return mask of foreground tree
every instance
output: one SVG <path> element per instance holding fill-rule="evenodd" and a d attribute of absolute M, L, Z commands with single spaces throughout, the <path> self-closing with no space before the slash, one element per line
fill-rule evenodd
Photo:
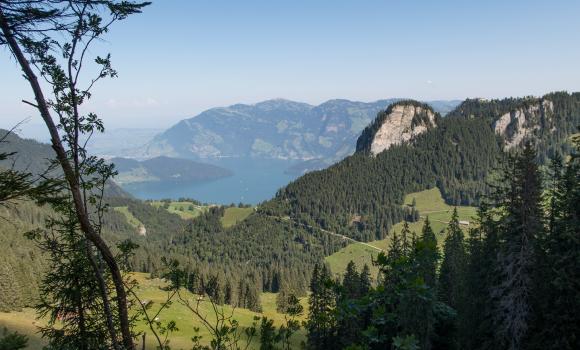
<path fill-rule="evenodd" d="M 457 313 L 457 318 L 446 331 L 447 348 L 459 348 L 457 333 L 461 324 L 462 313 L 465 300 L 464 290 L 465 267 L 467 262 L 467 258 L 465 248 L 464 235 L 459 225 L 457 209 L 455 207 L 451 220 L 448 225 L 447 230 L 447 236 L 445 240 L 443 251 L 443 258 L 439 277 L 438 290 L 440 301 L 454 309 Z"/>
<path fill-rule="evenodd" d="M 580 348 L 580 331 L 576 325 L 580 323 L 580 315 L 577 311 L 580 307 L 580 205 L 580 137 L 576 136 L 573 140 L 575 151 L 564 165 L 561 158 L 555 158 L 551 165 L 549 189 L 547 193 L 548 232 L 543 242 L 542 256 L 545 260 L 540 266 L 542 273 L 541 278 L 535 286 L 542 285 L 541 294 L 535 296 L 536 315 L 534 319 L 532 345 L 538 348 L 551 349 L 575 349 Z"/>
<path fill-rule="evenodd" d="M 306 327 L 308 331 L 308 335 L 307 344 L 309 349 L 323 349 L 334 348 L 335 336 L 336 321 L 333 314 L 333 310 L 335 305 L 335 295 L 333 289 L 330 272 L 326 265 L 315 265 L 313 273 L 310 288 L 311 293 L 309 299 L 309 318 Z"/>
<path fill-rule="evenodd" d="M 92 43 L 102 37 L 113 23 L 141 11 L 148 3 L 110 0 L 101 1 L 81 0 L 65 0 L 45 1 L 24 0 L 20 1 L 0 1 L 0 45 L 7 47 L 18 63 L 34 94 L 35 102 L 23 101 L 37 109 L 47 127 L 58 164 L 62 170 L 78 226 L 89 246 L 87 253 L 94 250 L 106 267 L 106 271 L 94 265 L 94 278 L 98 281 L 103 307 L 104 316 L 108 324 L 108 336 L 114 349 L 133 349 L 134 345 L 128 311 L 127 296 L 121 271 L 112 251 L 99 234 L 98 222 L 95 218 L 94 206 L 102 203 L 90 195 L 95 191 L 102 191 L 107 180 L 115 171 L 102 160 L 88 156 L 84 146 L 92 134 L 104 130 L 102 123 L 94 113 L 83 114 L 80 107 L 91 95 L 91 89 L 98 80 L 107 77 L 115 77 L 116 73 L 111 66 L 110 55 L 93 59 L 99 69 L 96 77 L 84 79 L 81 72 L 88 59 L 87 54 Z M 121 339 L 118 343 L 114 324 L 119 324 Z M 114 295 L 115 309 L 108 305 L 110 295 Z M 111 279 L 113 290 L 107 286 L 105 272 Z M 38 75 L 45 80 L 47 88 L 43 89 Z M 101 183 L 103 187 L 95 189 L 95 183 Z"/>
<path fill-rule="evenodd" d="M 509 186 L 502 195 L 502 200 L 498 206 L 501 210 L 502 216 L 499 222 L 500 238 L 500 247 L 498 255 L 499 277 L 499 282 L 493 289 L 493 294 L 497 301 L 495 305 L 494 315 L 496 338 L 500 340 L 502 348 L 511 349 L 520 349 L 527 337 L 533 313 L 532 306 L 532 300 L 534 289 L 535 268 L 537 261 L 537 241 L 544 233 L 544 219 L 541 205 L 542 183 L 536 160 L 536 153 L 532 146 L 528 143 L 521 154 L 515 157 L 505 176 L 510 179 Z"/>

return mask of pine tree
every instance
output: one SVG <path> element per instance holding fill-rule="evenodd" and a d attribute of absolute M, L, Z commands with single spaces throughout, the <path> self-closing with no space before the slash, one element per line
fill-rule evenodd
<path fill-rule="evenodd" d="M 447 235 L 443 250 L 444 251 L 439 278 L 438 289 L 439 299 L 444 303 L 454 309 L 457 313 L 457 318 L 453 325 L 453 329 L 449 331 L 456 333 L 451 336 L 447 345 L 451 349 L 459 348 L 457 331 L 461 321 L 462 309 L 464 301 L 464 281 L 465 275 L 464 270 L 467 261 L 464 242 L 464 235 L 459 225 L 457 209 L 456 207 L 447 228 Z"/>
<path fill-rule="evenodd" d="M 348 299 L 355 299 L 359 297 L 360 291 L 360 276 L 357 271 L 355 263 L 351 260 L 347 265 L 342 284 L 342 297 Z"/>
<path fill-rule="evenodd" d="M 426 285 L 434 289 L 436 285 L 436 274 L 438 263 L 440 256 L 436 237 L 433 231 L 428 216 L 425 220 L 422 230 L 421 236 L 417 246 L 417 257 L 420 276 L 423 278 Z"/>
<path fill-rule="evenodd" d="M 496 283 L 497 260 L 496 259 L 498 248 L 496 223 L 493 219 L 493 212 L 486 204 L 482 204 L 478 211 L 477 220 L 474 227 L 470 231 L 469 239 L 467 240 L 468 260 L 465 283 L 466 293 L 469 297 L 470 302 L 466 303 L 463 332 L 459 335 L 462 348 L 473 349 L 495 349 L 493 322 L 493 301 L 491 297 L 491 289 Z"/>
<path fill-rule="evenodd" d="M 420 296 L 413 301 L 413 305 L 409 305 L 409 308 L 415 311 L 415 333 L 423 349 L 431 349 L 431 340 L 433 336 L 435 320 L 433 312 L 434 304 L 436 293 L 436 273 L 439 257 L 436 237 L 432 229 L 428 218 L 426 218 L 420 239 L 415 243 L 414 258 L 413 256 L 415 267 L 413 273 L 417 276 L 419 283 L 423 284 L 422 288 L 418 291 Z"/>
<path fill-rule="evenodd" d="M 534 345 L 548 349 L 580 349 L 580 332 L 577 326 L 580 322 L 580 292 L 580 160 L 580 138 L 575 139 L 576 152 L 571 155 L 570 159 L 563 169 L 557 164 L 551 168 L 553 179 L 550 193 L 549 226 L 549 233 L 546 240 L 547 259 L 545 266 L 549 268 L 544 281 L 547 285 L 539 302 L 540 313 L 544 316 L 540 324 L 536 325 L 534 330 L 537 334 Z"/>
<path fill-rule="evenodd" d="M 389 260 L 395 260 L 402 256 L 403 256 L 403 252 L 401 239 L 399 235 L 398 235 L 396 231 L 393 232 L 393 237 L 390 244 L 387 256 Z"/>
<path fill-rule="evenodd" d="M 335 321 L 333 311 L 335 304 L 335 297 L 331 285 L 331 277 L 329 269 L 324 265 L 320 268 L 317 264 L 314 269 L 310 287 L 311 293 L 309 299 L 309 318 L 306 327 L 308 331 L 307 344 L 310 349 L 328 349 L 333 348 L 336 341 L 335 336 Z"/>
<path fill-rule="evenodd" d="M 409 225 L 407 220 L 403 221 L 403 227 L 401 231 L 401 248 L 403 255 L 407 255 L 412 251 L 413 247 L 414 233 L 410 231 Z"/>
<path fill-rule="evenodd" d="M 64 349 L 102 349 L 110 346 L 107 341 L 109 333 L 107 326 L 106 317 L 102 314 L 105 308 L 101 292 L 101 286 L 95 276 L 96 270 L 110 283 L 104 269 L 99 264 L 94 251 L 89 242 L 79 231 L 79 225 L 71 203 L 65 200 L 57 206 L 63 216 L 48 220 L 48 231 L 29 231 L 28 236 L 47 252 L 50 265 L 49 271 L 44 275 L 40 291 L 40 301 L 36 307 L 38 314 L 48 319 L 47 325 L 40 329 L 41 334 L 48 339 L 51 348 Z"/>
<path fill-rule="evenodd" d="M 233 297 L 232 292 L 233 294 L 232 285 L 230 279 L 227 279 L 224 289 L 224 303 L 228 305 L 232 305 L 233 301 Z"/>
<path fill-rule="evenodd" d="M 370 291 L 371 287 L 371 282 L 370 269 L 368 265 L 364 264 L 363 268 L 360 274 L 360 295 L 363 296 L 367 294 Z"/>
<path fill-rule="evenodd" d="M 361 316 L 355 306 L 361 294 L 361 279 L 354 262 L 350 261 L 347 266 L 343 279 L 342 284 L 337 294 L 337 333 L 340 339 L 340 345 L 345 346 L 355 343 L 358 335 L 361 330 Z"/>
<path fill-rule="evenodd" d="M 536 153 L 531 145 L 527 142 L 522 153 L 514 158 L 507 176 L 510 180 L 504 201 L 500 206 L 503 210 L 504 214 L 500 221 L 501 242 L 499 254 L 500 282 L 492 291 L 497 300 L 494 311 L 496 331 L 496 337 L 502 341 L 502 347 L 512 350 L 521 349 L 527 335 L 533 313 L 532 306 L 532 297 L 534 281 L 534 270 L 537 261 L 535 252 L 537 236 L 543 236 L 543 211 L 541 207 L 541 195 L 542 191 L 540 175 L 536 161 Z"/>

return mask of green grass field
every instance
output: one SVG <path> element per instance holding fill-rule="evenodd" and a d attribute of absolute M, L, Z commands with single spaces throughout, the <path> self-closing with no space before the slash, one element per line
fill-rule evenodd
<path fill-rule="evenodd" d="M 248 217 L 248 216 L 255 211 L 253 207 L 246 208 L 230 207 L 225 209 L 225 213 L 221 220 L 222 225 L 227 228 L 232 226 Z"/>
<path fill-rule="evenodd" d="M 127 221 L 130 225 L 136 229 L 139 229 L 139 227 L 143 226 L 143 225 L 140 220 L 139 220 L 129 211 L 127 206 L 122 206 L 120 207 L 113 207 L 114 210 L 124 215 Z"/>
<path fill-rule="evenodd" d="M 191 202 L 185 201 L 171 201 L 167 210 L 168 212 L 173 213 L 178 215 L 185 220 L 194 218 L 198 216 L 202 213 L 208 210 L 209 206 L 200 206 Z M 165 203 L 161 201 L 153 201 L 149 203 L 158 208 L 163 207 Z"/>
<path fill-rule="evenodd" d="M 164 322 L 171 320 L 175 321 L 179 330 L 170 336 L 171 341 L 170 345 L 172 349 L 191 349 L 192 345 L 191 339 L 194 334 L 194 327 L 200 328 L 198 335 L 202 336 L 202 343 L 207 344 L 210 340 L 209 333 L 202 325 L 199 319 L 176 300 L 168 309 L 163 310 L 159 317 L 159 321 Z M 40 349 L 45 343 L 37 333 L 39 321 L 36 320 L 34 310 L 26 309 L 20 312 L 0 313 L 0 328 L 5 327 L 11 331 L 17 331 L 22 334 L 28 335 L 30 340 L 28 349 Z M 256 316 L 264 316 L 274 320 L 277 327 L 284 322 L 284 315 L 276 312 L 276 293 L 263 293 L 261 297 L 263 312 L 258 313 L 245 309 L 233 309 L 229 306 L 223 306 L 223 310 L 227 315 L 234 311 L 233 318 L 237 320 L 242 328 L 250 327 Z M 149 279 L 148 274 L 136 273 L 135 278 L 139 283 L 138 296 L 143 301 L 150 301 L 154 303 L 150 312 L 156 313 L 162 302 L 166 300 L 167 293 L 159 288 L 165 285 L 161 279 Z M 145 323 L 138 325 L 137 330 L 146 332 L 146 349 L 155 349 L 156 342 L 152 333 Z M 202 314 L 208 315 L 208 319 L 215 320 L 210 303 L 206 301 L 199 304 Z M 305 341 L 305 332 L 302 330 L 293 336 L 293 344 L 297 349 L 301 341 Z M 301 302 L 305 309 L 302 320 L 307 316 L 307 298 L 302 298 Z M 184 290 L 184 296 L 190 300 L 196 300 L 196 296 Z M 255 338 L 250 349 L 260 348 Z"/>
<path fill-rule="evenodd" d="M 445 237 L 445 229 L 451 217 L 454 207 L 445 203 L 438 188 L 428 190 L 409 194 L 404 198 L 404 205 L 411 205 L 414 197 L 416 203 L 416 207 L 419 211 L 421 216 L 421 220 L 417 222 L 409 224 L 410 229 L 419 235 L 423 225 L 425 216 L 428 216 L 432 227 L 438 239 L 439 244 L 442 245 Z M 375 278 L 379 270 L 372 265 L 372 259 L 378 254 L 379 250 L 371 248 L 359 243 L 354 243 L 325 258 L 333 273 L 340 275 L 345 271 L 346 267 L 350 260 L 354 261 L 359 269 L 366 263 L 371 269 L 371 276 Z M 471 222 L 476 214 L 477 207 L 457 206 L 459 220 Z M 387 251 L 393 231 L 401 232 L 403 223 L 398 223 L 391 230 L 387 238 L 377 241 L 367 242 L 371 245 Z M 461 226 L 466 229 L 469 226 Z"/>
<path fill-rule="evenodd" d="M 46 343 L 37 332 L 38 332 L 38 328 L 42 323 L 35 319 L 35 311 L 32 309 L 23 309 L 22 311 L 6 313 L 0 312 L 0 335 L 2 330 L 5 326 L 10 332 L 17 332 L 28 336 L 29 340 L 27 349 L 41 349 Z"/>
<path fill-rule="evenodd" d="M 192 219 L 207 211 L 212 206 L 201 206 L 185 201 L 171 201 L 166 211 L 179 215 L 182 219 Z M 232 226 L 248 217 L 254 211 L 254 207 L 247 208 L 229 207 L 225 209 L 225 213 L 221 220 L 223 226 L 227 228 Z M 149 203 L 158 208 L 163 207 L 165 203 L 161 201 L 153 201 Z"/>

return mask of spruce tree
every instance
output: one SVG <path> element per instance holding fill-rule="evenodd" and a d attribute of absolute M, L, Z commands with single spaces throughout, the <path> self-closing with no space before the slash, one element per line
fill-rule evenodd
<path fill-rule="evenodd" d="M 350 260 L 343 278 L 342 284 L 339 289 L 337 295 L 337 334 L 340 339 L 341 346 L 347 346 L 356 342 L 358 334 L 361 330 L 361 316 L 356 305 L 361 294 L 361 279 L 354 262 Z"/>
<path fill-rule="evenodd" d="M 355 263 L 351 260 L 347 265 L 345 273 L 343 278 L 342 285 L 342 297 L 348 299 L 355 299 L 359 297 L 360 291 L 360 276 L 357 271 Z"/>
<path fill-rule="evenodd" d="M 426 218 L 419 240 L 415 243 L 414 256 L 414 273 L 422 285 L 418 292 L 418 297 L 413 302 L 414 305 L 408 305 L 416 312 L 415 316 L 416 328 L 415 333 L 422 349 L 431 349 L 431 341 L 433 336 L 435 320 L 433 312 L 434 304 L 436 293 L 436 273 L 439 257 L 436 237 L 432 229 L 428 218 Z"/>
<path fill-rule="evenodd" d="M 462 348 L 473 349 L 492 349 L 496 348 L 493 333 L 493 301 L 491 297 L 491 289 L 495 284 L 497 265 L 497 253 L 498 247 L 496 223 L 493 218 L 493 210 L 483 203 L 478 211 L 475 227 L 470 230 L 470 234 L 467 241 L 468 261 L 466 270 L 465 291 L 469 298 L 465 308 L 464 326 L 460 335 L 460 343 Z"/>
<path fill-rule="evenodd" d="M 314 269 L 310 287 L 311 293 L 309 299 L 309 318 L 306 327 L 308 331 L 307 342 L 308 347 L 312 349 L 328 349 L 333 348 L 336 342 L 335 335 L 335 321 L 333 311 L 335 304 L 335 298 L 331 283 L 331 277 L 329 269 L 324 265 L 320 268 L 317 264 Z"/>
<path fill-rule="evenodd" d="M 438 263 L 440 256 L 436 237 L 433 231 L 428 216 L 425 220 L 422 230 L 421 236 L 416 247 L 417 251 L 417 257 L 420 275 L 423 279 L 426 285 L 434 289 L 436 285 L 436 274 Z"/>
<path fill-rule="evenodd" d="M 561 172 L 555 174 L 550 199 L 549 234 L 546 239 L 547 261 L 546 266 L 550 268 L 545 276 L 548 282 L 543 296 L 540 301 L 541 313 L 544 317 L 541 324 L 536 325 L 535 330 L 538 335 L 534 344 L 545 349 L 580 349 L 580 331 L 577 326 L 580 322 L 580 259 L 580 138 L 576 137 L 575 142 L 576 149 L 563 169 L 557 166 L 552 169 Z"/>
<path fill-rule="evenodd" d="M 500 239 L 501 243 L 499 253 L 499 284 L 493 288 L 493 294 L 497 298 L 494 313 L 496 332 L 496 338 L 501 341 L 501 346 L 511 350 L 520 349 L 523 345 L 530 326 L 530 321 L 533 315 L 532 302 L 535 269 L 537 265 L 536 249 L 537 238 L 543 235 L 543 224 L 544 220 L 541 199 L 542 188 L 540 175 L 536 161 L 536 153 L 531 144 L 527 143 L 522 152 L 514 158 L 507 176 L 510 181 L 504 200 L 500 206 L 503 211 L 503 216 L 500 221 Z"/>
<path fill-rule="evenodd" d="M 364 264 L 363 268 L 360 274 L 360 295 L 363 296 L 367 294 L 370 291 L 371 287 L 371 282 L 370 269 L 368 265 Z"/>
<path fill-rule="evenodd" d="M 464 242 L 464 235 L 459 225 L 457 209 L 456 207 L 447 228 L 447 236 L 445 240 L 443 258 L 439 277 L 438 290 L 439 299 L 444 303 L 454 309 L 457 313 L 457 318 L 453 324 L 453 329 L 449 330 L 455 333 L 454 335 L 449 337 L 447 347 L 451 349 L 455 349 L 459 347 L 457 330 L 461 322 L 462 309 L 464 302 L 464 281 L 465 275 L 464 270 L 467 261 Z"/>

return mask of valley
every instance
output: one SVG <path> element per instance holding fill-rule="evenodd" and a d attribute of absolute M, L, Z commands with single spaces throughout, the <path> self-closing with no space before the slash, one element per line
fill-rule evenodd
<path fill-rule="evenodd" d="M 324 259 L 336 277 L 342 277 L 348 263 L 353 260 L 359 268 L 366 264 L 370 267 L 372 277 L 375 281 L 379 269 L 372 263 L 379 251 L 388 251 L 390 242 L 389 238 L 393 231 L 400 231 L 403 224 L 399 223 L 393 227 L 387 238 L 376 241 L 352 243 L 345 236 L 344 240 L 350 244 Z M 419 233 L 425 216 L 429 216 L 440 246 L 445 236 L 444 230 L 455 207 L 446 204 L 437 188 L 405 195 L 404 206 L 410 206 L 414 203 L 421 216 L 421 221 L 409 223 L 410 230 Z M 187 349 L 191 344 L 191 337 L 197 334 L 206 339 L 202 344 L 206 344 L 210 334 L 204 329 L 203 324 L 184 307 L 178 303 L 174 304 L 159 315 L 161 321 L 175 320 L 179 329 L 171 337 L 171 346 L 175 349 Z M 44 343 L 37 333 L 37 326 L 43 322 L 36 319 L 33 309 L 25 309 L 8 313 L 0 313 L 0 328 L 5 327 L 12 331 L 17 331 L 30 337 L 30 349 L 34 349 Z M 260 297 L 263 311 L 259 314 L 243 308 L 232 309 L 229 305 L 223 306 L 225 313 L 233 313 L 234 318 L 239 322 L 241 327 L 250 327 L 254 321 L 253 316 L 265 316 L 275 321 L 275 325 L 281 325 L 284 321 L 284 315 L 275 310 L 277 293 L 262 293 Z M 168 293 L 160 288 L 165 285 L 160 278 L 151 278 L 148 274 L 135 273 L 131 276 L 139 282 L 138 294 L 140 299 L 155 303 L 151 310 L 154 314 L 167 297 Z M 152 201 L 147 204 L 157 208 L 162 208 L 185 219 L 193 219 L 206 212 L 211 207 L 192 201 L 180 200 L 182 201 Z M 255 210 L 251 207 L 246 208 L 228 207 L 220 221 L 225 228 L 230 227 L 243 220 Z M 131 214 L 126 206 L 112 208 L 124 215 L 131 226 L 137 229 L 143 224 Z M 457 210 L 462 221 L 471 221 L 476 212 L 474 207 L 459 206 Z M 294 336 L 292 344 L 297 347 L 305 338 L 305 333 L 301 331 Z M 200 306 L 206 315 L 212 315 L 210 304 L 206 301 Z M 308 312 L 307 298 L 303 297 L 301 302 L 305 310 L 300 320 L 304 320 Z M 149 331 L 147 340 L 147 347 L 155 346 L 154 339 Z M 143 323 L 136 330 L 148 331 Z M 184 289 L 185 296 L 197 297 Z M 250 349 L 258 349 L 256 340 Z M 199 333 L 193 332 L 196 327 L 201 329 Z M 326 234 L 332 234 L 321 230 Z"/>

